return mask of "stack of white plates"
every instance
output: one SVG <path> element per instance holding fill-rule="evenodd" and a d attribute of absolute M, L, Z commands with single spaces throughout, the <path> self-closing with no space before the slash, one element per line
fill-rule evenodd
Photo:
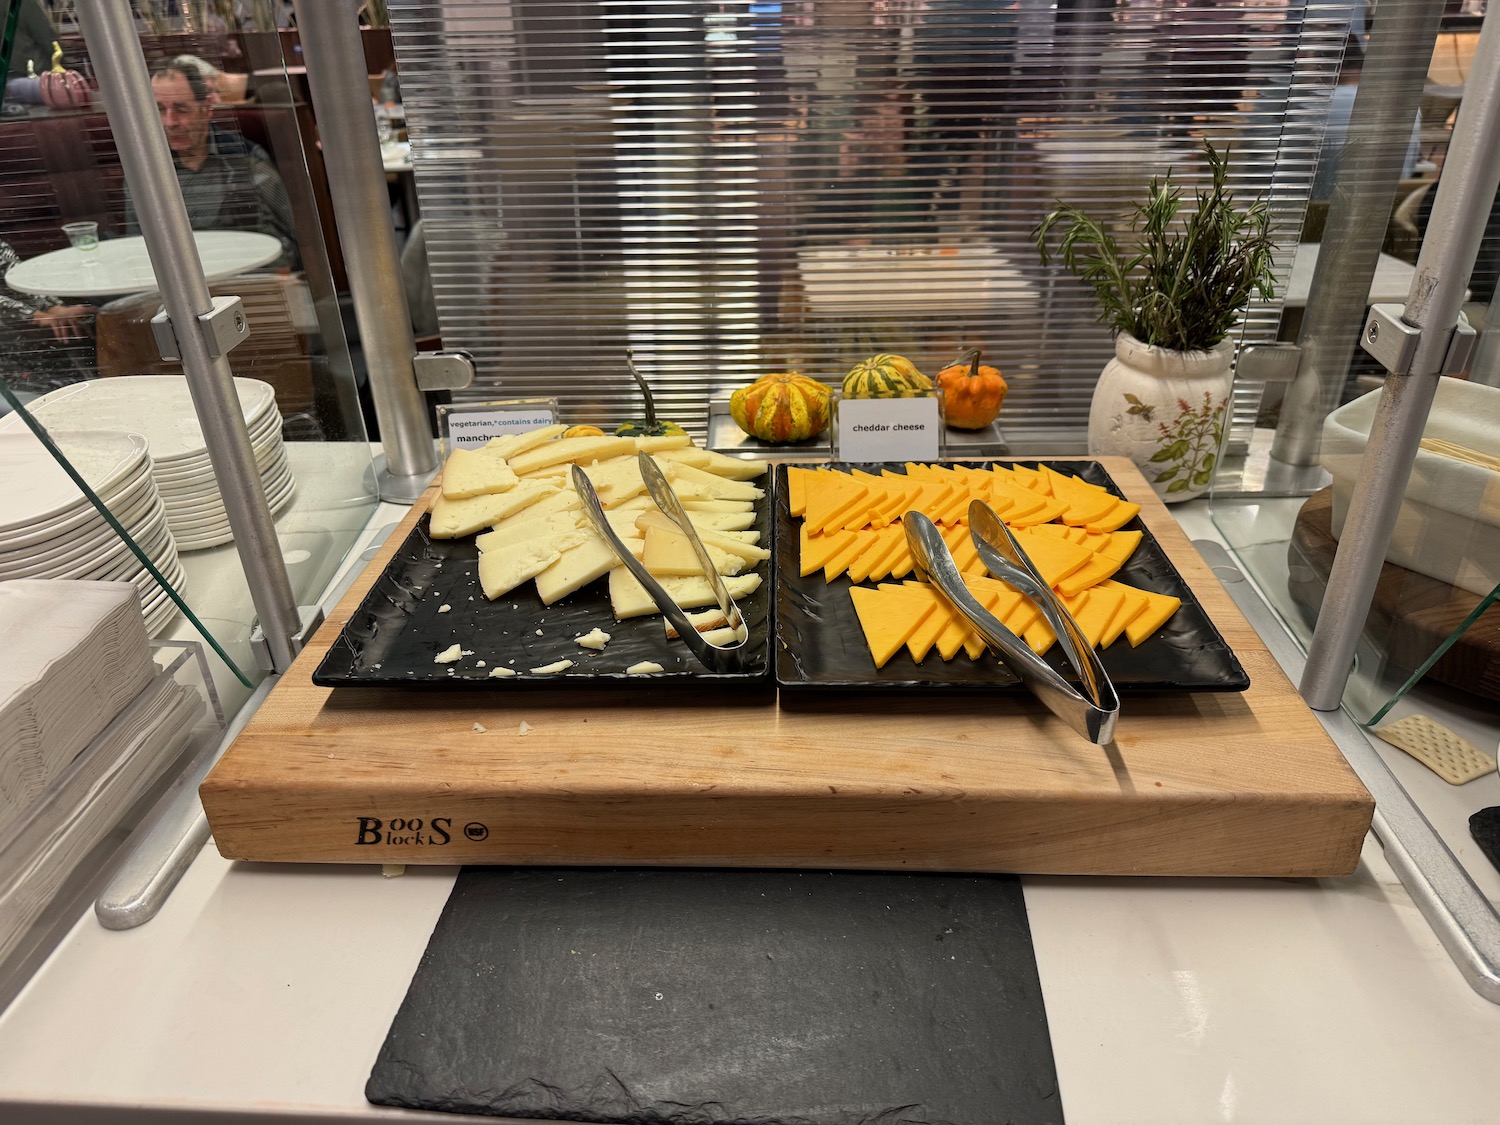
<path fill-rule="evenodd" d="M 29 429 L 0 433 L 0 479 L 15 484 L 0 491 L 0 580 L 24 578 L 128 581 L 138 587 L 148 635 L 155 635 L 176 615 L 176 607 L 161 586 Z M 154 478 L 145 438 L 135 433 L 99 431 L 55 431 L 51 438 L 167 581 L 180 592 L 185 577 Z"/>
<path fill-rule="evenodd" d="M 29 409 L 49 429 L 81 429 L 107 419 L 109 425 L 143 434 L 148 441 L 154 476 L 178 550 L 203 549 L 232 541 L 233 535 L 185 376 L 135 376 L 77 383 L 52 391 L 29 404 Z M 281 436 L 282 418 L 276 405 L 274 389 L 262 380 L 234 378 L 262 485 L 273 513 L 290 502 L 295 484 Z"/>

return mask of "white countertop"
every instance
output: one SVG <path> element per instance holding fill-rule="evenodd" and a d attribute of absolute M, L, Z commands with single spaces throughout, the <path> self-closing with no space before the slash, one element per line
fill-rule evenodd
<path fill-rule="evenodd" d="M 1500 1115 L 1494 1072 L 1500 1052 L 1500 1010 L 1471 991 L 1371 840 L 1353 877 L 1341 880 L 1232 880 L 1027 877 L 1023 881 L 1066 1116 L 1070 1125 L 1202 1125 L 1206 1122 L 1476 1124 Z M 382 878 L 378 869 L 229 864 L 210 847 L 201 854 L 156 920 L 134 931 L 109 932 L 86 915 L 0 1020 L 0 1121 L 156 1121 L 170 1107 L 209 1122 L 241 1110 L 271 1114 L 270 1120 L 455 1120 L 452 1116 L 409 1114 L 367 1105 L 362 1087 L 447 896 L 455 868 L 410 869 L 400 878 Z M 1204 501 L 1175 510 L 1193 538 L 1218 538 Z M 370 526 L 385 527 L 400 510 L 382 504 Z"/>
<path fill-rule="evenodd" d="M 97 250 L 81 251 L 69 246 L 16 263 L 3 278 L 7 286 L 21 292 L 62 297 L 109 297 L 152 291 L 158 287 L 144 237 L 132 236 L 100 240 Z M 275 261 L 282 253 L 282 245 L 277 238 L 255 231 L 193 231 L 206 281 L 222 280 Z"/>

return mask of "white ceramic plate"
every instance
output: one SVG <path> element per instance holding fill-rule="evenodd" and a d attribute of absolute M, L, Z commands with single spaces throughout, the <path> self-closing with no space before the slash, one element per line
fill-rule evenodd
<path fill-rule="evenodd" d="M 94 511 L 83 493 L 34 435 L 24 428 L 21 432 L 0 433 L 0 480 L 27 482 L 24 488 L 0 489 L 0 530 L 10 547 L 20 545 L 10 536 L 35 530 L 46 525 L 68 519 L 80 509 Z M 147 440 L 136 433 L 113 431 L 94 431 L 53 434 L 53 440 L 94 492 L 106 500 L 113 487 L 139 470 L 146 453 Z"/>

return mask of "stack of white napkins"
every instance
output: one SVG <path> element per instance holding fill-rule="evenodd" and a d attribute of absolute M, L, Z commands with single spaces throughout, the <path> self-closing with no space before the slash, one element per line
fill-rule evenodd
<path fill-rule="evenodd" d="M 201 695 L 160 670 L 152 660 L 135 586 L 128 583 L 17 580 L 0 583 L 0 716 L 0 961 L 11 952 L 77 865 L 104 838 L 182 750 L 205 706 Z"/>
<path fill-rule="evenodd" d="M 121 582 L 16 580 L 0 582 L 0 651 L 6 654 L 0 669 L 0 827 L 29 807 L 149 682 L 155 673 L 135 586 Z"/>

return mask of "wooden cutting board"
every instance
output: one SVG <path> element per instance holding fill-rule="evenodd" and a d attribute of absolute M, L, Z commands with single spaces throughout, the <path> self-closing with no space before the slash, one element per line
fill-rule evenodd
<path fill-rule="evenodd" d="M 1130 498 L 1252 678 L 1246 693 L 1185 693 L 1127 698 L 1112 746 L 1088 745 L 1027 696 L 939 695 L 910 690 L 845 698 L 757 690 L 485 692 L 320 688 L 309 677 L 360 600 L 427 506 L 420 502 L 361 576 L 208 777 L 200 790 L 219 850 L 230 859 L 287 862 L 741 866 L 1158 875 L 1335 876 L 1352 872 L 1373 812 L 1373 800 L 1141 475 L 1125 459 L 1105 458 L 1102 464 Z"/>

